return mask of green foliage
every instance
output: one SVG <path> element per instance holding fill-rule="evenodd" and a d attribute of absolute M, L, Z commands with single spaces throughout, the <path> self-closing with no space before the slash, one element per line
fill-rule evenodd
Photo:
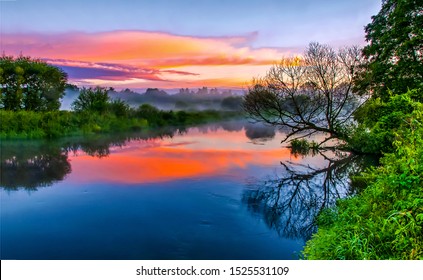
<path fill-rule="evenodd" d="M 220 112 L 212 110 L 198 111 L 189 112 L 181 111 L 173 112 L 175 111 L 162 111 L 148 104 L 143 104 L 135 111 L 134 115 L 138 117 L 147 120 L 150 127 L 172 126 L 189 125 L 193 125 L 207 122 L 212 121 L 216 121 L 232 117 L 237 117 L 236 112 Z"/>
<path fill-rule="evenodd" d="M 362 193 L 350 199 L 338 201 L 337 206 L 322 213 L 317 220 L 318 231 L 307 244 L 304 250 L 304 257 L 311 259 L 423 259 L 423 137 L 423 104 L 411 100 L 410 93 L 392 97 L 388 103 L 379 102 L 373 105 L 385 113 L 373 112 L 383 120 L 368 120 L 369 124 L 379 125 L 383 122 L 385 132 L 389 133 L 393 140 L 391 144 L 392 152 L 384 156 L 381 160 L 381 166 L 368 172 L 361 177 L 362 181 L 369 185 Z M 394 107 L 396 111 L 391 111 Z"/>
<path fill-rule="evenodd" d="M 72 104 L 72 109 L 77 112 L 82 112 L 84 111 L 94 113 L 104 114 L 107 110 L 109 106 L 109 99 L 108 92 L 105 88 L 97 87 L 95 89 L 89 88 L 83 88 L 80 92 L 78 97 Z"/>
<path fill-rule="evenodd" d="M 123 118 L 124 117 L 128 117 L 131 111 L 129 105 L 123 101 L 119 99 L 118 100 L 114 100 L 108 103 L 108 111 L 113 114 L 117 117 Z"/>
<path fill-rule="evenodd" d="M 37 112 L 29 111 L 21 111 L 17 112 L 0 110 L 0 118 L 2 121 L 0 128 L 0 138 L 25 138 L 29 139 L 34 138 L 52 138 L 60 136 L 69 135 L 73 134 L 77 128 L 77 122 L 76 117 L 73 113 L 64 111 Z"/>
<path fill-rule="evenodd" d="M 404 94 L 392 96 L 385 102 L 378 98 L 373 99 L 367 102 L 361 109 L 355 113 L 355 118 L 361 123 L 349 140 L 349 147 L 356 151 L 364 153 L 375 153 L 392 152 L 394 147 L 393 142 L 396 134 L 403 125 L 408 123 L 409 119 L 414 111 L 423 110 L 422 103 L 415 101 L 415 97 L 419 91 L 413 90 Z"/>
<path fill-rule="evenodd" d="M 94 111 L 86 110 L 76 112 L 62 111 L 41 112 L 25 111 L 20 111 L 16 112 L 12 111 L 0 110 L 0 117 L 1 121 L 0 130 L 0 138 L 14 139 L 19 138 L 27 139 L 34 138 L 54 138 L 63 136 L 85 134 L 91 134 L 137 130 L 167 126 L 183 126 L 192 125 L 236 117 L 235 113 L 225 112 L 225 113 L 214 111 L 188 112 L 180 111 L 176 112 L 170 111 L 161 111 L 154 107 L 149 105 L 143 105 L 137 110 L 131 109 L 123 101 L 114 101 L 107 104 L 106 110 L 102 113 Z"/>
<path fill-rule="evenodd" d="M 372 22 L 366 26 L 366 38 L 369 43 L 363 50 L 364 56 L 368 59 L 368 63 L 364 66 L 359 77 L 356 81 L 356 89 L 362 92 L 373 92 L 375 97 L 379 97 L 386 101 L 389 97 L 389 90 L 394 94 L 401 94 L 409 89 L 423 87 L 423 51 L 423 17 L 421 13 L 423 9 L 423 2 L 419 0 L 384 0 L 380 11 L 377 15 L 372 17 Z"/>
<path fill-rule="evenodd" d="M 309 152 L 315 153 L 317 152 L 319 145 L 314 141 L 309 142 L 305 139 L 295 139 L 290 142 L 290 149 L 292 154 L 295 155 L 307 155 L 311 153 Z"/>
<path fill-rule="evenodd" d="M 48 64 L 40 60 L 22 56 L 15 58 L 3 55 L 0 59 L 0 82 L 1 86 L 0 101 L 0 108 L 16 111 L 22 110 L 43 111 L 58 110 L 60 107 L 60 98 L 64 96 L 64 91 L 67 79 L 67 75 L 60 69 L 54 66 Z"/>

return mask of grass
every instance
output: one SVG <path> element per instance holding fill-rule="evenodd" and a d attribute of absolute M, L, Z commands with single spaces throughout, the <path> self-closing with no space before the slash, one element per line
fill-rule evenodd
<path fill-rule="evenodd" d="M 109 112 L 102 114 L 91 112 L 49 111 L 51 112 L 17 111 L 12 111 L 0 110 L 0 138 L 5 139 L 31 139 L 48 138 L 113 132 L 136 131 L 167 126 L 186 126 L 227 119 L 237 117 L 236 113 L 230 112 L 208 111 L 188 112 L 180 111 L 176 112 L 170 111 L 161 111 L 155 108 L 151 106 L 148 109 L 154 108 L 148 111 L 140 109 L 136 110 L 132 109 L 125 114 L 121 116 Z"/>
<path fill-rule="evenodd" d="M 311 259 L 423 259 L 423 119 L 423 105 L 403 120 L 405 124 L 396 131 L 393 143 L 394 151 L 385 155 L 381 160 L 381 166 L 363 174 L 362 179 L 368 186 L 361 194 L 349 199 L 339 200 L 336 207 L 324 210 L 317 218 L 318 231 L 307 243 L 303 252 L 304 258 Z"/>

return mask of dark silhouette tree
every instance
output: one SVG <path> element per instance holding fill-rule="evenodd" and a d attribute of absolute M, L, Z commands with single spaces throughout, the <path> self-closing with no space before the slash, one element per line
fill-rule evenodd
<path fill-rule="evenodd" d="M 273 126 L 266 125 L 260 124 L 248 123 L 244 125 L 245 131 L 245 133 L 246 137 L 256 143 L 259 142 L 263 142 L 268 141 L 274 138 L 276 134 L 275 129 Z"/>
<path fill-rule="evenodd" d="M 336 51 L 329 46 L 316 43 L 311 43 L 302 57 L 295 57 L 285 58 L 278 64 L 272 67 L 265 77 L 254 81 L 244 99 L 243 107 L 250 117 L 255 120 L 290 129 L 283 141 L 309 136 L 316 133 L 325 133 L 329 136 L 321 144 L 333 138 L 344 140 L 348 140 L 350 128 L 354 125 L 352 115 L 363 102 L 364 98 L 357 95 L 352 91 L 353 79 L 358 68 L 361 64 L 361 50 L 357 47 L 346 48 Z"/>
<path fill-rule="evenodd" d="M 238 111 L 242 110 L 242 97 L 238 96 L 230 96 L 223 99 L 222 98 L 221 105 L 223 109 L 234 110 Z"/>

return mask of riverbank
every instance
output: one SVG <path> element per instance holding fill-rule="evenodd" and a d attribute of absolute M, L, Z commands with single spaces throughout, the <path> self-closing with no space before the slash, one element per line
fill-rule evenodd
<path fill-rule="evenodd" d="M 0 110 L 0 139 L 31 139 L 54 138 L 67 136 L 86 135 L 103 133 L 146 130 L 168 126 L 187 126 L 229 119 L 239 117 L 239 113 L 231 111 L 216 111 L 212 110 L 200 111 L 162 111 L 149 105 L 143 110 L 138 110 L 122 116 L 118 116 L 112 113 L 101 114 L 90 112 L 54 111 L 45 112 L 23 111 L 10 111 Z"/>
<path fill-rule="evenodd" d="M 338 201 L 336 207 L 326 209 L 317 218 L 318 231 L 307 243 L 303 252 L 305 259 L 359 259 L 423 259 L 423 253 L 423 175 L 423 105 L 418 102 L 413 102 L 413 112 L 408 114 L 401 114 L 400 110 L 390 111 L 391 115 L 395 115 L 402 124 L 397 124 L 388 118 L 393 130 L 385 133 L 394 137 L 392 144 L 393 151 L 385 154 L 381 161 L 381 166 L 364 173 L 360 178 L 368 185 L 363 192 L 352 198 Z"/>

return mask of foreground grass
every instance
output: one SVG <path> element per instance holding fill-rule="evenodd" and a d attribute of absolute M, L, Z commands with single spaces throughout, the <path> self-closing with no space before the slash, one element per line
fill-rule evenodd
<path fill-rule="evenodd" d="M 335 208 L 327 209 L 320 214 L 317 221 L 318 231 L 307 243 L 303 252 L 305 258 L 310 259 L 423 259 L 423 116 L 423 107 L 421 107 L 405 120 L 406 125 L 396 132 L 396 138 L 393 144 L 395 151 L 385 155 L 381 160 L 381 166 L 363 175 L 369 185 L 359 196 L 344 200 L 340 200 Z"/>

